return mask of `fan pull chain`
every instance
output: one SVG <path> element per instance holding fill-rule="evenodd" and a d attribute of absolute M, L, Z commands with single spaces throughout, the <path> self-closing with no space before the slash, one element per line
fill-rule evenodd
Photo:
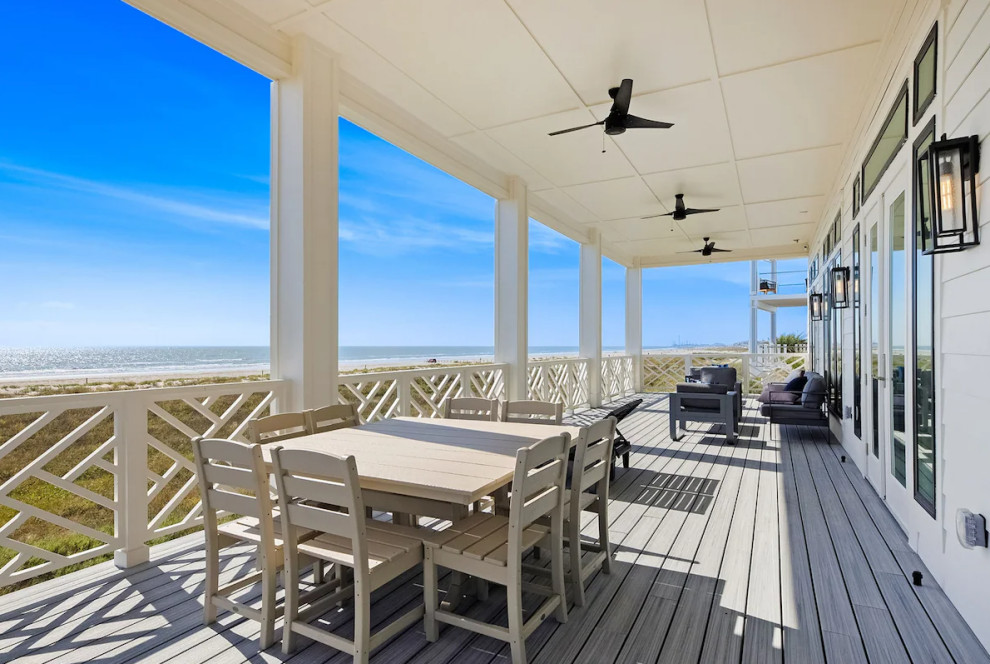
<path fill-rule="evenodd" d="M 606 145 L 605 140 L 606 142 L 604 130 L 602 133 L 602 154 L 606 153 Z"/>

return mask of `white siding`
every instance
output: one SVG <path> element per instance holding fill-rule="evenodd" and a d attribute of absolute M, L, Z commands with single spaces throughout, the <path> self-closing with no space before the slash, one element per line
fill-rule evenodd
<path fill-rule="evenodd" d="M 956 542 L 955 511 L 962 507 L 990 516 L 990 333 L 990 140 L 990 0 L 953 0 L 944 6 L 935 0 L 908 0 L 902 15 L 890 26 L 896 35 L 886 42 L 871 104 L 862 113 L 854 144 L 844 157 L 843 168 L 811 251 L 818 249 L 837 209 L 842 208 L 843 264 L 851 263 L 851 233 L 856 222 L 866 234 L 865 218 L 895 170 L 910 166 L 912 143 L 934 112 L 937 133 L 955 137 L 979 134 L 983 153 L 980 194 L 981 246 L 963 252 L 935 258 L 936 289 L 937 403 L 939 430 L 937 445 L 937 519 L 932 519 L 917 503 L 891 500 L 892 511 L 905 528 L 911 546 L 916 549 L 986 647 L 990 647 L 990 550 L 966 550 Z M 908 141 L 854 223 L 849 202 L 852 180 L 903 81 L 912 76 L 914 58 L 936 18 L 940 25 L 938 94 L 924 118 L 910 128 Z M 843 343 L 844 404 L 853 404 L 852 308 L 844 312 Z M 852 461 L 864 468 L 864 443 L 854 436 L 852 419 L 842 421 L 843 442 Z M 912 449 L 908 450 L 908 497 L 913 493 Z M 896 481 L 888 475 L 888 487 Z M 869 391 L 863 390 L 864 406 Z"/>

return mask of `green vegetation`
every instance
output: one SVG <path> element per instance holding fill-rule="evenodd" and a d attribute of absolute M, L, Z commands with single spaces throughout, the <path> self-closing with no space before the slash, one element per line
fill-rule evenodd
<path fill-rule="evenodd" d="M 787 334 L 779 335 L 776 339 L 775 343 L 786 347 L 786 352 L 798 352 L 797 348 L 807 343 L 805 336 L 798 333 L 789 333 Z"/>

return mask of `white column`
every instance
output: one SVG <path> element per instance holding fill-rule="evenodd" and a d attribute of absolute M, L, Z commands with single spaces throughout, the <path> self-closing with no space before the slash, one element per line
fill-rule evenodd
<path fill-rule="evenodd" d="M 581 244 L 580 263 L 580 276 L 579 351 L 581 357 L 589 360 L 588 385 L 589 402 L 592 407 L 601 406 L 602 312 L 602 262 L 601 241 L 597 231 L 590 231 L 592 236 L 589 241 Z"/>
<path fill-rule="evenodd" d="M 509 364 L 506 379 L 506 391 L 508 400 L 527 399 L 527 385 L 526 368 L 528 357 L 528 236 L 529 222 L 526 183 L 514 176 L 509 180 L 509 197 L 497 200 L 495 232 L 495 362 Z"/>
<path fill-rule="evenodd" d="M 777 341 L 776 308 L 775 308 L 770 311 L 770 343 L 776 345 Z M 778 285 L 777 264 L 776 260 L 771 260 L 771 280 Z"/>
<path fill-rule="evenodd" d="M 758 261 L 751 261 L 751 299 L 750 322 L 749 353 L 756 353 L 757 349 L 758 323 L 758 309 L 756 305 L 756 296 L 759 291 Z"/>
<path fill-rule="evenodd" d="M 291 381 L 287 409 L 293 410 L 337 403 L 338 335 L 338 70 L 334 55 L 306 36 L 298 36 L 293 43 L 293 76 L 272 83 L 271 136 L 271 349 L 272 377 Z"/>
<path fill-rule="evenodd" d="M 626 268 L 625 295 L 625 353 L 633 357 L 633 390 L 640 393 L 643 389 L 642 368 L 642 269 L 638 267 Z"/>

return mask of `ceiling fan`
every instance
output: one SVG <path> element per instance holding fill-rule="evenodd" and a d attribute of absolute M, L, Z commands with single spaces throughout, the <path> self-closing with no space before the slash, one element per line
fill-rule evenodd
<path fill-rule="evenodd" d="M 731 252 L 732 250 L 719 249 L 715 248 L 715 241 L 710 241 L 710 237 L 704 237 L 704 247 L 701 249 L 677 253 L 699 253 L 704 257 L 710 256 L 714 252 Z"/>
<path fill-rule="evenodd" d="M 689 215 L 695 214 L 716 212 L 720 209 L 703 209 L 687 208 L 684 203 L 684 195 L 680 193 L 675 195 L 675 208 L 673 212 L 642 217 L 642 219 L 648 219 L 666 216 L 672 216 L 675 221 L 682 221 Z"/>
<path fill-rule="evenodd" d="M 553 136 L 601 125 L 605 126 L 604 133 L 610 135 L 616 135 L 624 133 L 626 129 L 637 128 L 672 128 L 673 123 L 657 121 L 641 118 L 628 113 L 631 97 L 633 83 L 632 79 L 623 79 L 619 87 L 609 88 L 609 96 L 614 100 L 607 119 L 590 124 L 552 132 L 547 135 Z"/>

